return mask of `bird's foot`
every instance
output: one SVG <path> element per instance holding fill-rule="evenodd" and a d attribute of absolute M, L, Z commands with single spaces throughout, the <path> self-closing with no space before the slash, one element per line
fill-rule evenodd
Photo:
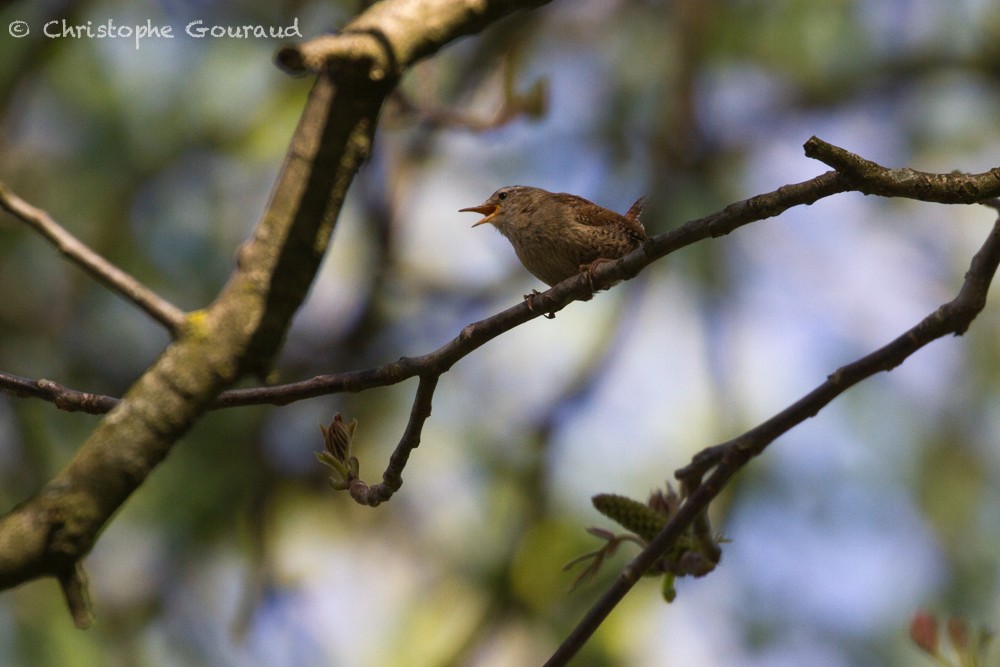
<path fill-rule="evenodd" d="M 533 289 L 531 293 L 523 296 L 524 300 L 528 307 L 529 311 L 535 312 L 534 301 L 534 297 L 541 295 L 538 291 Z M 548 313 L 544 313 L 543 316 L 548 319 L 555 319 L 555 312 L 550 312 Z"/>
<path fill-rule="evenodd" d="M 588 285 L 592 293 L 596 293 L 599 289 L 595 287 L 594 278 L 594 272 L 597 267 L 603 264 L 610 263 L 616 260 L 604 258 L 598 258 L 588 264 L 580 265 L 580 271 L 586 274 Z"/>

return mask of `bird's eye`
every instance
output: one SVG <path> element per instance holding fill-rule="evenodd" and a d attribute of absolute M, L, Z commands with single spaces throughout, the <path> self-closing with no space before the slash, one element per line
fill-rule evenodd
<path fill-rule="evenodd" d="M 508 194 L 505 192 L 500 192 L 497 196 L 499 200 L 504 200 L 507 198 Z"/>

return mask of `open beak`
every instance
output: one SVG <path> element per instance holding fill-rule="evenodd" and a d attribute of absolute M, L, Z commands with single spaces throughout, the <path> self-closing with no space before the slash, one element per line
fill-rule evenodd
<path fill-rule="evenodd" d="M 500 210 L 500 206 L 496 205 L 483 205 L 479 206 L 460 209 L 459 212 L 474 212 L 486 216 L 471 226 L 474 227 L 489 222 Z"/>

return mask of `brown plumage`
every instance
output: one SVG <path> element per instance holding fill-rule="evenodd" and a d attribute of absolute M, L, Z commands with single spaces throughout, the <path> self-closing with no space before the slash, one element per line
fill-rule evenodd
<path fill-rule="evenodd" d="M 541 189 L 527 186 L 509 186 L 497 190 L 481 205 L 460 210 L 485 215 L 473 227 L 489 222 L 510 241 L 520 261 L 532 274 L 550 286 L 554 285 L 603 261 L 618 259 L 639 246 L 648 236 L 638 219 L 648 198 L 643 197 L 636 201 L 624 216 L 597 205 L 581 197 L 564 193 L 551 193 Z"/>

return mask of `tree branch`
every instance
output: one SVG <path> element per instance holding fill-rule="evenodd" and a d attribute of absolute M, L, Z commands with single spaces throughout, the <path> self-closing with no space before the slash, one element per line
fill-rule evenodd
<path fill-rule="evenodd" d="M 184 312 L 143 285 L 135 278 L 109 262 L 57 223 L 44 211 L 29 204 L 15 194 L 4 184 L 0 182 L 0 207 L 27 224 L 39 233 L 61 253 L 111 289 L 136 305 L 168 329 L 176 338 L 184 322 Z"/>
<path fill-rule="evenodd" d="M 981 174 L 964 174 L 960 173 L 938 174 L 922 172 L 908 168 L 887 168 L 813 136 L 804 144 L 806 156 L 819 160 L 835 169 L 842 177 L 851 184 L 851 188 L 863 193 L 890 197 L 902 197 L 941 203 L 975 203 L 1000 196 L 1000 167 Z"/>
<path fill-rule="evenodd" d="M 424 0 L 390 1 L 375 4 L 351 21 L 339 33 L 319 37 L 302 44 L 283 48 L 275 55 L 276 63 L 293 73 L 316 72 L 326 69 L 337 70 L 346 64 L 353 69 L 359 62 L 367 65 L 367 75 L 373 81 L 398 77 L 405 68 L 434 53 L 444 44 L 481 30 L 509 14 L 547 4 L 551 0 Z"/>
<path fill-rule="evenodd" d="M 594 605 L 548 661 L 547 666 L 565 665 L 577 652 L 645 572 L 667 553 L 688 526 L 707 510 L 709 504 L 739 470 L 781 435 L 816 414 L 841 393 L 874 374 L 893 369 L 925 345 L 948 334 L 962 335 L 985 305 L 987 293 L 1000 261 L 1000 219 L 998 219 L 983 245 L 973 258 L 963 284 L 956 298 L 941 306 L 892 342 L 831 374 L 824 383 L 767 421 L 737 437 L 703 451 L 694 457 L 692 463 L 674 474 L 689 493 L 677 513 L 643 551 L 632 560 L 612 585 Z M 703 482 L 702 477 L 714 467 L 714 472 Z"/>
<path fill-rule="evenodd" d="M 110 396 L 85 392 L 68 388 L 61 384 L 44 378 L 36 380 L 0 371 L 0 390 L 12 396 L 36 398 L 53 403 L 58 409 L 70 412 L 79 411 L 97 415 L 107 413 L 117 405 L 121 399 Z"/>

